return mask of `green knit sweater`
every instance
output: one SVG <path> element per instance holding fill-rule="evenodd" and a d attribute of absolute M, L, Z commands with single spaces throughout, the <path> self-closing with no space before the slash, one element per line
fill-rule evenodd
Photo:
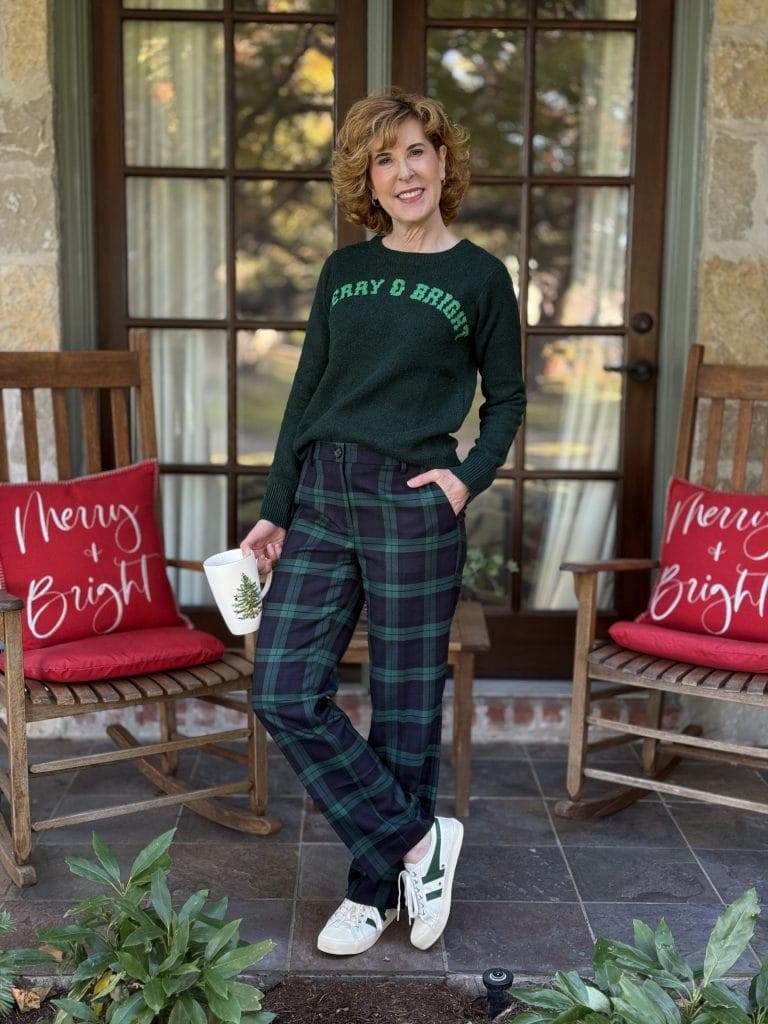
<path fill-rule="evenodd" d="M 382 452 L 426 468 L 448 468 L 467 485 L 471 499 L 490 485 L 507 455 L 525 412 L 526 396 L 522 374 L 519 311 L 509 273 L 501 260 L 467 238 L 441 253 L 413 253 L 389 250 L 376 235 L 368 241 L 348 245 L 329 254 L 322 267 L 295 376 L 287 402 L 261 508 L 261 517 L 287 529 L 302 462 L 312 440 L 361 442 Z M 462 427 L 475 395 L 478 369 L 484 401 L 479 408 L 480 434 L 462 462 L 456 454 L 457 440 L 451 435 Z"/>

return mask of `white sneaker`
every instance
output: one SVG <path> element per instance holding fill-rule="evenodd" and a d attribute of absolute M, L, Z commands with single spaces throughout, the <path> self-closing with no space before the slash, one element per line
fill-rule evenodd
<path fill-rule="evenodd" d="M 411 943 L 418 948 L 427 949 L 438 939 L 447 924 L 451 905 L 451 893 L 454 874 L 463 839 L 463 825 L 457 818 L 437 816 L 430 832 L 431 845 L 429 850 L 419 862 L 406 863 L 398 878 L 398 898 L 397 917 L 399 921 L 400 903 L 400 880 L 404 885 L 409 921 L 413 922 L 410 935 Z"/>
<path fill-rule="evenodd" d="M 319 934 L 317 941 L 317 949 L 331 954 L 344 955 L 360 953 L 372 947 L 385 929 L 395 918 L 395 911 L 392 907 L 386 911 L 383 919 L 376 907 L 362 904 L 345 897 L 342 903 L 330 917 Z"/>

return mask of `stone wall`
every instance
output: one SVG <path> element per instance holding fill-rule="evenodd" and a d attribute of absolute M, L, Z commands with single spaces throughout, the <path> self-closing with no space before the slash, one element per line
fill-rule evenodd
<path fill-rule="evenodd" d="M 59 280 L 59 240 L 54 132 L 54 108 L 52 54 L 52 12 L 49 0 L 0 0 L 0 350 L 56 350 L 60 343 Z M 12 391 L 5 396 L 11 479 L 21 479 L 25 475 L 18 395 Z M 41 468 L 44 478 L 55 475 L 50 442 L 53 433 L 50 400 L 37 396 L 40 419 Z"/>
<path fill-rule="evenodd" d="M 768 116 L 768 0 L 715 0 L 713 28 L 710 42 L 705 149 L 705 183 L 702 207 L 699 277 L 698 338 L 716 358 L 738 362 L 765 361 L 768 332 Z"/>
<path fill-rule="evenodd" d="M 4 349 L 56 349 L 59 344 L 58 239 L 55 165 L 51 38 L 52 17 L 48 0 L 0 0 L 0 346 Z"/>
<path fill-rule="evenodd" d="M 697 339 L 706 346 L 706 359 L 742 363 L 767 363 L 768 355 L 768 117 L 768 0 L 714 0 L 708 64 L 704 165 L 705 177 L 701 208 L 701 246 L 698 272 Z M 713 702 L 695 701 L 686 708 L 686 714 L 725 737 L 763 743 L 768 716 L 747 708 L 740 714 L 731 707 L 713 706 Z M 753 454 L 759 459 L 765 436 L 753 440 Z"/>

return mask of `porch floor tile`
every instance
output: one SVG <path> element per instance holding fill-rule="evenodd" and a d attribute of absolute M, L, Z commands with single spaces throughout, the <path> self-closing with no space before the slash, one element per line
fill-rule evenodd
<path fill-rule="evenodd" d="M 767 901 L 763 862 L 768 843 L 768 817 L 689 801 L 672 801 L 653 794 L 615 815 L 589 823 L 558 818 L 554 813 L 555 801 L 564 795 L 566 749 L 560 746 L 495 742 L 474 752 L 470 814 L 464 819 L 465 841 L 455 879 L 450 921 L 439 941 L 427 952 L 411 947 L 406 908 L 371 950 L 356 957 L 333 957 L 316 950 L 316 934 L 344 895 L 351 855 L 304 790 L 280 752 L 270 740 L 268 813 L 282 821 L 282 828 L 271 836 L 250 836 L 221 827 L 181 807 L 96 822 L 95 830 L 107 841 L 126 870 L 141 847 L 157 833 L 176 826 L 170 889 L 178 902 L 200 887 L 230 898 L 230 915 L 242 918 L 241 934 L 249 941 L 271 938 L 276 947 L 253 971 L 266 980 L 291 972 L 445 976 L 451 973 L 478 975 L 489 966 L 505 966 L 520 974 L 549 976 L 557 968 L 590 972 L 594 936 L 631 939 L 631 920 L 637 916 L 654 925 L 663 914 L 684 951 L 701 957 L 711 925 L 724 906 L 752 884 Z M 35 927 L 61 922 L 64 909 L 98 888 L 68 871 L 64 857 L 90 855 L 91 824 L 41 832 L 32 857 L 40 881 L 35 887 L 19 891 L 0 873 L 0 905 L 13 912 L 19 944 L 33 944 Z M 149 783 L 127 763 L 38 782 L 33 791 L 33 817 L 58 816 L 99 806 L 149 798 L 157 794 Z M 202 787 L 239 778 L 242 770 L 233 762 L 185 753 L 181 772 Z M 721 775 L 724 789 L 748 796 L 768 792 L 768 775 L 730 767 Z M 441 763 L 438 814 L 453 815 L 455 778 L 446 745 Z M 83 753 L 83 746 L 63 741 L 32 741 L 33 760 Z M 768 920 L 735 970 L 749 973 L 768 949 Z M 603 754 L 617 769 L 640 773 L 636 747 Z M 245 807 L 246 797 L 229 797 L 232 806 Z M 689 768 L 691 784 L 704 777 Z"/>

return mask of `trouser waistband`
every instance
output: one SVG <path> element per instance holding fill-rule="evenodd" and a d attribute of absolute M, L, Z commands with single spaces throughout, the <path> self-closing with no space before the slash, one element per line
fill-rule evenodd
<path fill-rule="evenodd" d="M 337 442 L 314 440 L 310 446 L 307 457 L 313 460 L 326 460 L 336 462 L 355 463 L 364 463 L 376 465 L 394 466 L 403 469 L 407 468 L 409 463 L 394 456 L 388 455 L 360 442 Z"/>

